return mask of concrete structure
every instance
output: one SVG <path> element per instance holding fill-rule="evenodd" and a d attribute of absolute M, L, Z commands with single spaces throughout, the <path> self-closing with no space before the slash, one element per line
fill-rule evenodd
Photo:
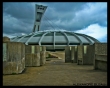
<path fill-rule="evenodd" d="M 88 46 L 84 46 L 84 51 L 83 64 L 86 65 L 93 65 L 94 55 L 94 45 L 86 45 Z"/>
<path fill-rule="evenodd" d="M 4 44 L 6 42 L 10 42 L 10 38 L 9 38 L 5 36 L 4 35 L 3 40 Z"/>
<path fill-rule="evenodd" d="M 85 46 L 82 45 L 78 46 L 78 52 L 77 57 L 78 57 L 77 62 L 78 66 L 79 64 L 86 65 L 93 65 L 94 55 L 94 45 L 87 45 Z"/>
<path fill-rule="evenodd" d="M 40 52 L 40 65 L 44 65 L 46 62 L 46 47 L 45 46 L 41 46 L 42 50 Z"/>
<path fill-rule="evenodd" d="M 78 45 L 77 48 L 77 64 L 80 65 L 78 64 L 83 64 L 83 60 L 84 52 L 84 46 L 82 45 Z"/>
<path fill-rule="evenodd" d="M 77 46 L 71 46 L 71 59 L 73 63 L 76 63 L 77 61 L 77 56 L 76 58 L 77 53 L 76 52 L 76 48 L 75 47 Z"/>
<path fill-rule="evenodd" d="M 71 48 L 71 57 L 72 63 L 77 63 L 77 46 L 71 46 L 70 50 Z"/>
<path fill-rule="evenodd" d="M 27 66 L 40 66 L 40 46 L 36 45 L 25 45 L 25 52 L 26 50 L 25 54 L 26 58 L 25 57 L 26 61 L 25 59 L 26 65 Z"/>
<path fill-rule="evenodd" d="M 35 45 L 46 46 L 46 49 L 49 50 L 57 50 L 55 51 L 60 50 L 64 50 L 65 48 L 65 46 L 69 46 L 80 45 L 92 45 L 96 42 L 100 42 L 94 38 L 87 35 L 76 33 L 75 33 L 71 31 L 59 31 L 55 30 L 51 31 L 50 30 L 48 31 L 39 31 L 35 33 L 32 33 L 28 35 L 25 35 L 17 37 L 11 39 L 12 42 L 16 41 L 17 42 L 21 42 L 27 45 Z"/>
<path fill-rule="evenodd" d="M 35 20 L 33 30 L 33 32 L 41 30 L 40 29 L 41 19 L 44 14 L 45 11 L 47 7 L 48 6 L 38 5 L 36 3 L 35 8 Z"/>
<path fill-rule="evenodd" d="M 94 65 L 94 69 L 98 69 L 102 70 L 107 71 L 107 43 L 96 43 L 94 44 L 95 48 L 95 52 Z"/>
<path fill-rule="evenodd" d="M 69 46 L 66 46 L 65 49 L 65 63 L 72 62 L 71 57 L 71 51 Z"/>
<path fill-rule="evenodd" d="M 3 42 L 3 74 L 17 74 L 22 73 L 22 72 L 25 68 L 25 45 L 23 43 L 13 42 L 6 42 L 7 40 Z"/>
<path fill-rule="evenodd" d="M 76 60 L 73 62 L 77 63 L 77 58 L 78 58 L 77 55 L 77 46 L 75 46 L 75 58 Z"/>

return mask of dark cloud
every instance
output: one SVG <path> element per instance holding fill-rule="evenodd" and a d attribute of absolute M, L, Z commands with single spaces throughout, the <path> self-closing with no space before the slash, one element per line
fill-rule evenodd
<path fill-rule="evenodd" d="M 45 17 L 46 15 L 50 20 L 55 21 L 59 20 L 57 19 L 62 19 L 62 21 L 70 21 L 72 17 L 76 16 L 75 15 L 75 12 L 79 11 L 85 7 L 83 6 L 87 4 L 86 3 L 82 3 L 74 2 L 75 3 L 71 2 L 61 2 L 63 3 L 60 2 L 58 3 L 47 3 L 48 7 L 45 13 Z"/>
<path fill-rule="evenodd" d="M 101 8 L 100 10 L 101 5 L 99 4 L 100 5 L 96 7 L 96 9 L 95 11 L 93 7 L 93 10 L 92 7 L 94 6 L 90 7 L 92 5 L 88 5 L 88 3 L 53 3 L 55 4 L 51 4 L 48 10 L 48 7 L 47 10 L 45 13 L 44 17 L 46 16 L 51 20 L 49 21 L 53 21 L 54 23 L 60 19 L 61 21 L 60 25 L 58 22 L 58 24 L 56 23 L 58 25 L 63 28 L 67 29 L 78 30 L 88 26 L 91 24 L 98 23 L 102 26 L 102 25 L 105 26 L 106 26 L 107 14 L 107 7 Z M 67 24 L 72 24 L 68 26 L 69 25 L 64 25 Z M 96 3 L 91 3 L 94 4 Z M 97 2 L 96 4 L 98 5 Z M 94 7 L 96 6 L 95 4 Z"/>
<path fill-rule="evenodd" d="M 3 9 L 4 13 L 10 14 L 11 16 L 19 19 L 33 19 L 34 11 L 34 10 L 31 5 L 32 4 L 28 3 L 24 2 L 26 3 L 19 2 L 21 3 L 13 2 L 7 2 L 9 3 L 5 2 L 3 4 Z"/>

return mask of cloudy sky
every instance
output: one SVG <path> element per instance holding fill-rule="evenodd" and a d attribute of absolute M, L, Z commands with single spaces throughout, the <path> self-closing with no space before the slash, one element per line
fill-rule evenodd
<path fill-rule="evenodd" d="M 67 2 L 23 2 L 4 2 L 3 5 L 3 36 L 7 36 L 11 38 L 11 37 L 18 36 L 31 33 L 34 25 L 35 11 L 35 4 L 44 5 L 44 6 L 48 6 L 45 13 L 42 19 L 40 30 L 52 30 L 56 29 L 59 30 L 63 29 L 64 30 L 73 31 L 77 33 L 81 33 L 92 36 L 93 37 L 97 39 L 101 42 L 107 42 L 107 3 L 105 2 Z"/>

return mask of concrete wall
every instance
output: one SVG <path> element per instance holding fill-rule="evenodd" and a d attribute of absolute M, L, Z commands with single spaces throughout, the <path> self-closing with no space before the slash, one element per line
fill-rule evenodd
<path fill-rule="evenodd" d="M 103 54 L 101 55 L 107 55 L 107 43 L 96 43 L 94 44 L 95 46 L 95 54 L 101 54 L 99 55 Z"/>
<path fill-rule="evenodd" d="M 94 65 L 94 69 L 98 69 L 102 70 L 107 71 L 107 43 L 96 43 L 94 44 L 95 48 L 95 52 Z"/>
<path fill-rule="evenodd" d="M 22 73 L 22 72 L 25 68 L 25 45 L 23 43 L 15 42 L 4 42 L 3 45 L 3 74 L 15 74 Z"/>
<path fill-rule="evenodd" d="M 71 53 L 70 46 L 66 46 L 65 49 L 65 63 L 71 62 Z"/>

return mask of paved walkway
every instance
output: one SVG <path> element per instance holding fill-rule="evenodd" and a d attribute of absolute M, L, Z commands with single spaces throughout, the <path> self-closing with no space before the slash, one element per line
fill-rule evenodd
<path fill-rule="evenodd" d="M 5 86 L 9 86 L 9 85 L 13 86 L 17 85 L 18 86 L 72 86 L 77 84 L 80 85 L 84 85 L 85 83 L 85 85 L 89 84 L 94 85 L 92 84 L 96 85 L 107 84 L 107 72 L 105 72 L 97 70 L 93 70 L 93 66 L 87 65 L 78 65 L 75 63 L 64 63 L 64 60 L 58 59 L 54 59 L 50 61 L 47 61 L 45 65 L 40 67 L 26 67 L 25 72 L 24 70 L 23 74 L 15 75 L 3 75 L 3 85 Z"/>

